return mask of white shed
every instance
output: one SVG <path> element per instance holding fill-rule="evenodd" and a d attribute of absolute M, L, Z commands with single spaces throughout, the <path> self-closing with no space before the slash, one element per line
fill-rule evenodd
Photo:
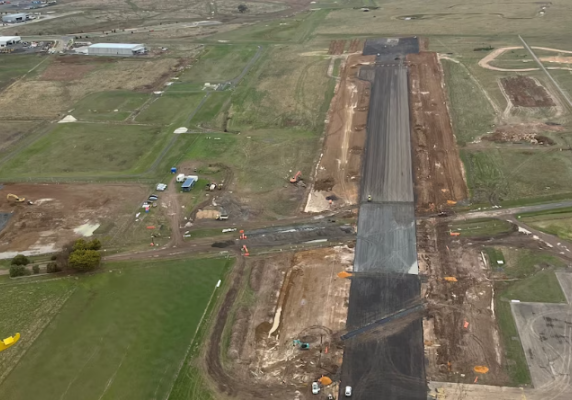
<path fill-rule="evenodd" d="M 139 54 L 143 54 L 147 51 L 144 44 L 135 44 L 113 43 L 99 43 L 91 45 L 87 48 L 87 55 L 106 56 L 131 56 Z"/>

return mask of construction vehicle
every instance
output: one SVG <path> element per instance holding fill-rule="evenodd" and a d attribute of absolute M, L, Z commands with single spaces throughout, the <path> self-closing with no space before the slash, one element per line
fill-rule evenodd
<path fill-rule="evenodd" d="M 293 341 L 293 346 L 297 346 L 302 350 L 307 350 L 310 348 L 310 344 L 309 343 L 301 342 L 301 341 L 297 339 Z"/>
<path fill-rule="evenodd" d="M 368 195 L 367 200 L 369 202 L 373 201 L 372 200 L 372 196 L 370 195 Z"/>
<path fill-rule="evenodd" d="M 20 337 L 20 333 L 17 333 L 13 336 L 11 336 L 2 340 L 0 340 L 0 352 L 7 349 L 15 344 L 19 341 Z"/>
<path fill-rule="evenodd" d="M 25 198 L 17 196 L 18 195 L 13 194 L 9 193 L 11 194 L 7 194 L 7 200 L 14 199 L 15 201 L 20 203 L 25 202 Z"/>
<path fill-rule="evenodd" d="M 292 183 L 294 184 L 301 180 L 301 171 L 298 171 L 294 177 L 290 178 L 290 183 Z"/>

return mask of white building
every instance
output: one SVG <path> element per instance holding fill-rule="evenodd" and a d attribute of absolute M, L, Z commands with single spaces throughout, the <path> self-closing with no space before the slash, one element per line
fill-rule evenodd
<path fill-rule="evenodd" d="M 23 13 L 20 13 L 16 14 L 10 14 L 2 16 L 2 22 L 5 23 L 13 23 L 24 22 L 32 19 L 29 14 Z"/>
<path fill-rule="evenodd" d="M 146 49 L 144 44 L 135 44 L 113 43 L 97 43 L 87 47 L 87 55 L 94 56 L 122 56 L 120 57 L 132 56 L 140 54 L 145 54 Z"/>
<path fill-rule="evenodd" d="M 0 48 L 3 48 L 20 42 L 21 41 L 21 37 L 17 36 L 0 36 Z"/>

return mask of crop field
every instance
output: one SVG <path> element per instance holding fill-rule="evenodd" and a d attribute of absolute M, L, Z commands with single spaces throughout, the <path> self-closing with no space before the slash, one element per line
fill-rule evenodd
<path fill-rule="evenodd" d="M 165 93 L 159 98 L 155 100 L 135 118 L 136 122 L 158 125 L 171 125 L 177 128 L 185 125 L 185 121 L 194 111 L 204 97 L 205 93 Z"/>
<path fill-rule="evenodd" d="M 199 61 L 182 74 L 179 79 L 183 82 L 202 83 L 217 83 L 229 81 L 239 76 L 243 69 L 254 55 L 257 50 L 257 46 L 251 45 L 227 45 L 222 44 L 214 46 L 207 46 L 204 51 L 199 57 Z"/>
<path fill-rule="evenodd" d="M 111 174 L 122 172 L 135 173 L 145 171 L 154 160 L 158 151 L 165 142 L 160 127 L 131 125 L 114 125 L 73 123 L 59 125 L 53 130 L 43 136 L 38 140 L 18 153 L 3 166 L 0 176 L 7 177 L 14 177 L 89 176 Z"/>
<path fill-rule="evenodd" d="M 128 118 L 131 114 L 139 108 L 149 99 L 149 95 L 142 93 L 117 91 L 119 92 L 105 92 L 95 93 L 86 97 L 77 104 L 71 114 L 80 121 L 123 121 Z"/>
<path fill-rule="evenodd" d="M 541 198 L 548 200 L 571 194 L 568 182 L 572 177 L 572 164 L 567 154 L 557 151 L 535 151 L 516 149 L 497 149 L 482 150 L 461 150 L 461 156 L 465 166 L 467 180 L 475 202 L 496 204 L 500 203 L 511 204 L 526 203 L 526 199 Z M 556 175 L 554 171 L 560 171 Z"/>
<path fill-rule="evenodd" d="M 126 399 L 165 398 L 169 394 L 218 280 L 222 278 L 232 261 L 223 259 L 191 260 L 115 263 L 107 265 L 108 272 L 84 277 L 74 281 L 75 290 L 44 332 L 31 346 L 25 355 L 0 386 L 0 397 L 14 400 L 40 398 L 47 400 L 56 399 Z M 33 291 L 20 291 L 24 301 L 28 296 L 37 302 L 42 294 L 36 287 L 55 284 L 51 281 L 28 285 Z M 28 339 L 23 336 L 21 346 Z"/>

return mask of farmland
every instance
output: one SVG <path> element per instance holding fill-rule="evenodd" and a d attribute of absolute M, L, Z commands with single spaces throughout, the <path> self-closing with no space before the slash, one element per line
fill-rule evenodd
<path fill-rule="evenodd" d="M 50 300 L 49 294 L 55 291 L 54 296 L 64 296 L 72 288 L 73 292 L 44 332 L 33 344 L 22 359 L 0 386 L 2 398 L 20 399 L 39 398 L 48 399 L 73 398 L 128 398 L 137 399 L 168 395 L 212 293 L 215 285 L 229 267 L 230 261 L 222 259 L 118 263 L 106 265 L 108 272 L 61 283 L 49 281 L 29 284 L 32 290 L 19 294 L 37 302 Z M 24 384 L 29 373 L 37 376 L 34 385 Z M 3 316 L 10 311 L 4 309 Z"/>

